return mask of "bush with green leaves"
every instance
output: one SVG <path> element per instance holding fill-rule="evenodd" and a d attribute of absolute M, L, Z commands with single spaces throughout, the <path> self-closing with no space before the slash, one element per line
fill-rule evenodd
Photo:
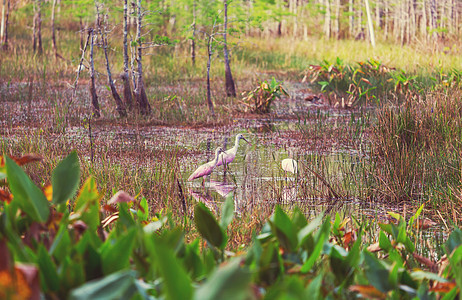
<path fill-rule="evenodd" d="M 256 88 L 248 92 L 243 94 L 244 96 L 243 100 L 241 103 L 245 105 L 246 109 L 253 113 L 265 114 L 270 112 L 270 107 L 273 101 L 278 98 L 282 97 L 284 95 L 288 96 L 287 92 L 282 85 L 282 82 L 277 82 L 274 76 L 270 82 L 262 81 L 258 84 Z"/>
<path fill-rule="evenodd" d="M 360 293 L 364 298 L 423 299 L 456 299 L 462 285 L 462 230 L 455 229 L 441 249 L 445 254 L 437 264 L 433 256 L 425 257 L 418 253 L 417 246 L 419 218 L 424 205 L 407 221 L 399 214 L 389 213 L 395 222 L 379 225 L 378 242 L 372 244 L 364 237 L 372 225 L 371 221 L 359 222 L 336 214 L 334 219 L 320 215 L 310 222 L 298 208 L 289 214 L 278 206 L 252 244 L 244 253 L 231 253 L 227 247 L 227 230 L 234 217 L 233 198 L 226 199 L 219 221 L 203 203 L 196 204 L 194 211 L 194 223 L 199 236 L 190 243 L 185 242 L 185 229 L 175 224 L 170 215 L 150 217 L 147 199 L 136 200 L 123 192 L 116 193 L 107 204 L 101 205 L 102 196 L 93 178 L 87 179 L 80 188 L 80 172 L 78 155 L 74 151 L 56 166 L 53 172 L 51 187 L 46 186 L 43 190 L 37 187 L 18 164 L 25 161 L 4 156 L 0 161 L 1 204 L 0 209 L 0 276 L 5 279 L 0 285 L 0 297 L 79 299 L 323 299 L 340 299 L 357 298 Z"/>

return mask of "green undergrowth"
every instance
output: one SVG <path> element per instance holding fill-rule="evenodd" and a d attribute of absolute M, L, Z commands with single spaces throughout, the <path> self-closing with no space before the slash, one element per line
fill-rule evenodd
<path fill-rule="evenodd" d="M 117 192 L 107 203 L 101 202 L 103 194 L 94 178 L 90 176 L 81 185 L 79 157 L 73 152 L 52 169 L 51 184 L 41 188 L 35 184 L 19 165 L 32 161 L 31 157 L 10 158 L 3 155 L 0 165 L 0 178 L 2 185 L 0 197 L 0 245 L 2 252 L 0 273 L 9 285 L 0 284 L 0 294 L 6 298 L 16 295 L 22 299 L 39 297 L 81 299 L 95 298 L 114 299 L 121 297 L 129 299 L 287 299 L 288 294 L 293 299 L 353 299 L 360 295 L 367 298 L 432 299 L 456 299 L 462 285 L 462 278 L 459 271 L 462 263 L 462 230 L 455 228 L 443 244 L 422 243 L 422 234 L 426 232 L 421 218 L 424 208 L 423 204 L 409 220 L 395 213 L 389 213 L 390 223 L 379 223 L 365 219 L 358 220 L 338 215 L 332 218 L 321 214 L 311 221 L 298 209 L 288 212 L 277 206 L 261 230 L 255 232 L 252 242 L 247 248 L 229 249 L 229 227 L 236 219 L 232 197 L 225 201 L 217 217 L 202 203 L 195 205 L 192 219 L 177 220 L 176 213 L 163 212 L 154 215 L 149 212 L 147 198 L 135 198 L 122 191 Z M 197 237 L 186 243 L 185 236 L 191 231 L 197 232 Z"/>
<path fill-rule="evenodd" d="M 309 81 L 318 85 L 319 90 L 325 94 L 325 98 L 331 106 L 346 108 L 368 105 L 382 106 L 391 103 L 400 104 L 413 98 L 425 98 L 429 92 L 438 91 L 447 91 L 451 89 L 460 89 L 462 85 L 462 72 L 455 68 L 435 70 L 430 69 L 410 72 L 385 65 L 381 62 L 374 59 L 370 59 L 352 64 L 346 63 L 338 56 L 334 62 L 324 61 L 318 65 L 310 65 L 304 73 L 303 81 Z"/>

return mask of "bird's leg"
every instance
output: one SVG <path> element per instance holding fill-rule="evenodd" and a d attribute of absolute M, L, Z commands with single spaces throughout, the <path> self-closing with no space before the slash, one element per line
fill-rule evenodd
<path fill-rule="evenodd" d="M 227 168 L 227 164 L 225 163 L 222 165 L 224 166 L 224 170 L 223 181 L 226 182 L 226 178 Z"/>

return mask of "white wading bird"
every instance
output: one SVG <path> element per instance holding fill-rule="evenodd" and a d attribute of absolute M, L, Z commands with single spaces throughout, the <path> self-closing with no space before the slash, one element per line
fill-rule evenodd
<path fill-rule="evenodd" d="M 238 148 L 240 139 L 241 140 L 242 139 L 248 143 L 250 146 L 251 144 L 251 143 L 245 139 L 243 135 L 242 134 L 238 134 L 235 139 L 235 143 L 234 147 L 220 154 L 217 165 L 218 166 L 225 164 L 225 168 L 226 168 L 228 164 L 232 162 L 235 158 Z"/>
<path fill-rule="evenodd" d="M 203 183 L 202 183 L 204 186 L 205 178 L 205 177 L 211 174 L 213 170 L 217 165 L 217 163 L 219 159 L 219 155 L 225 151 L 220 147 L 218 148 L 217 148 L 215 152 L 215 159 L 198 167 L 191 175 L 188 179 L 188 181 L 191 181 L 198 178 L 203 177 Z"/>

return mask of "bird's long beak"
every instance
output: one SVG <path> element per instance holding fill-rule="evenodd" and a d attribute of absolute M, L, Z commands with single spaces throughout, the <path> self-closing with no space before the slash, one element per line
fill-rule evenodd
<path fill-rule="evenodd" d="M 253 145 L 247 140 L 243 137 L 242 138 L 243 140 L 247 142 L 251 147 Z"/>

